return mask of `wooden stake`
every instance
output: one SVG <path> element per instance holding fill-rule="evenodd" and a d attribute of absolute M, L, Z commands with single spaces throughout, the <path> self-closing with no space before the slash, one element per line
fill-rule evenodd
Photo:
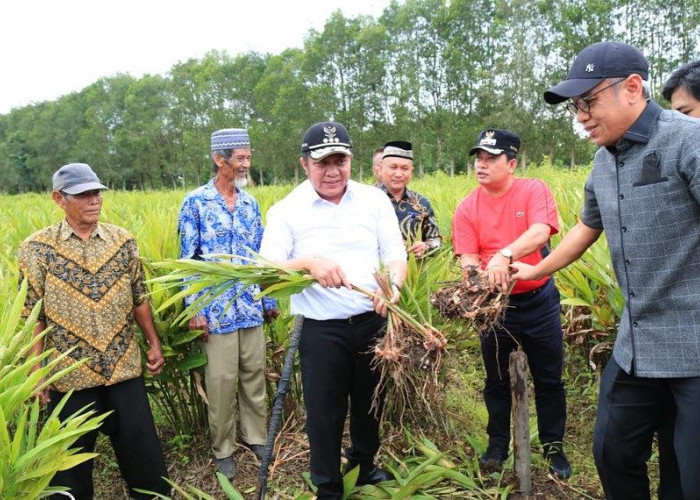
<path fill-rule="evenodd" d="M 523 497 L 528 497 L 531 492 L 531 455 L 529 433 L 529 412 L 527 382 L 527 356 L 521 349 L 511 353 L 509 357 L 509 367 L 511 387 L 513 420 L 514 450 L 514 467 L 519 483 L 519 489 Z"/>

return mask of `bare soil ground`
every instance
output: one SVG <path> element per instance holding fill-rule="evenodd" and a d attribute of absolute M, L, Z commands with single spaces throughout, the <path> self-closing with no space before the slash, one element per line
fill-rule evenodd
<path fill-rule="evenodd" d="M 309 447 L 301 419 L 288 421 L 277 439 L 275 460 L 271 465 L 267 486 L 268 499 L 292 499 L 311 491 L 302 474 L 308 471 Z M 209 494 L 218 499 L 226 498 L 216 478 L 207 436 L 197 436 L 185 443 L 176 446 L 165 431 L 162 438 L 170 479 L 180 486 L 190 485 Z M 586 498 L 603 498 L 596 478 L 578 474 L 574 463 L 574 475 L 568 483 L 551 476 L 539 458 L 538 450 L 533 449 L 532 493 L 529 498 L 567 500 Z M 126 486 L 121 477 L 108 440 L 102 437 L 98 442 L 98 451 L 103 454 L 97 459 L 95 476 L 96 499 L 129 499 Z M 259 462 L 251 451 L 241 445 L 234 455 L 237 469 L 233 485 L 248 499 L 253 499 L 258 482 Z M 405 437 L 400 432 L 384 436 L 384 444 L 380 453 L 380 462 L 392 462 L 392 456 L 401 458 L 407 447 Z M 500 479 L 497 474 L 481 477 L 486 485 L 512 485 L 512 489 L 516 491 L 518 482 L 512 469 L 507 467 Z M 449 452 L 452 447 L 460 446 L 471 457 L 476 455 L 468 445 L 453 442 L 445 435 L 441 439 L 431 436 L 440 450 Z M 514 500 L 526 498 L 516 492 L 507 497 Z M 466 498 L 464 492 L 448 498 Z M 182 498 L 176 493 L 173 498 Z"/>

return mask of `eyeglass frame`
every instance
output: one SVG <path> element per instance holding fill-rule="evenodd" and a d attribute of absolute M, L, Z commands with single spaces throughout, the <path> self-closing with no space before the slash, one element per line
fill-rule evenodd
<path fill-rule="evenodd" d="M 621 83 L 627 79 L 627 77 L 622 77 L 618 81 L 606 86 L 591 94 L 585 97 L 578 98 L 572 99 L 566 103 L 566 108 L 569 113 L 573 116 L 577 115 L 579 111 L 586 113 L 589 113 L 591 108 L 590 105 L 590 99 L 591 99 L 602 92 L 612 87 Z M 580 105 L 584 103 L 584 106 Z"/>

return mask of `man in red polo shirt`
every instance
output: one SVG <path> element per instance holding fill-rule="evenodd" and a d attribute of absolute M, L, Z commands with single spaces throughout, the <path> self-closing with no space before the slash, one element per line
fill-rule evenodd
<path fill-rule="evenodd" d="M 489 471 L 500 470 L 508 454 L 511 408 L 509 354 L 521 344 L 527 356 L 534 383 L 539 435 L 551 471 L 563 478 L 571 476 L 571 467 L 563 451 L 563 439 L 566 417 L 566 404 L 564 386 L 562 381 L 563 349 L 559 293 L 549 275 L 538 281 L 516 281 L 510 297 L 509 307 L 499 325 L 481 333 L 481 345 L 486 374 L 484 397 L 489 417 L 487 428 L 490 444 L 481 458 L 482 467 Z M 475 170 L 479 186 L 458 205 L 453 221 L 453 245 L 462 266 L 475 265 L 484 270 L 492 283 L 507 288 L 510 284 L 509 266 L 515 260 L 532 264 L 539 262 L 547 251 L 550 236 L 559 232 L 557 208 L 548 186 L 541 180 L 514 177 L 520 140 L 516 134 L 505 130 L 489 129 L 481 132 L 478 143 L 469 153 L 476 156 Z"/>

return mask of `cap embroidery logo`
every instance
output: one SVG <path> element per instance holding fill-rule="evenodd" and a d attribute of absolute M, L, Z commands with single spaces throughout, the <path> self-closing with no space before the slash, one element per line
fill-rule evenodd
<path fill-rule="evenodd" d="M 336 127 L 332 126 L 327 126 L 323 128 L 325 135 L 327 136 L 323 140 L 324 143 L 334 143 L 339 142 L 339 141 L 335 134 L 336 134 Z"/>
<path fill-rule="evenodd" d="M 587 66 L 586 64 L 585 72 L 589 73 L 594 71 L 595 67 L 594 64 L 588 64 Z"/>
<path fill-rule="evenodd" d="M 481 139 L 480 144 L 483 145 L 496 145 L 496 139 L 494 138 L 495 132 L 491 130 L 489 130 L 484 132 L 484 137 Z"/>

